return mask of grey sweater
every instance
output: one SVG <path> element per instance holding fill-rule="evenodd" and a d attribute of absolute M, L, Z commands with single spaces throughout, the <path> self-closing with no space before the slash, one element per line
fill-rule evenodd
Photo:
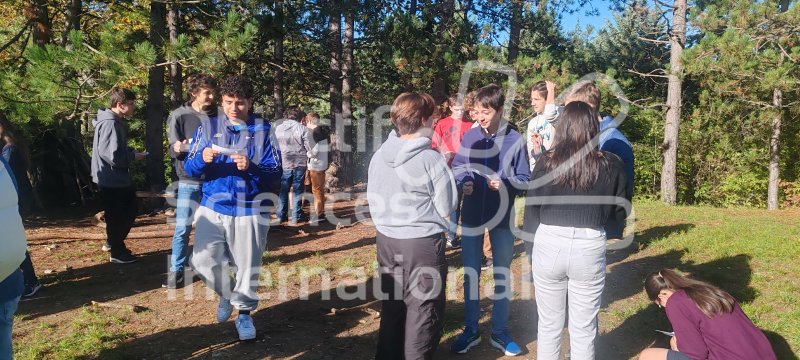
<path fill-rule="evenodd" d="M 125 124 L 109 109 L 99 109 L 93 124 L 95 128 L 93 141 L 91 165 L 91 172 L 93 180 L 100 187 L 120 188 L 132 186 L 132 180 L 129 173 L 129 166 L 133 162 L 135 154 L 133 150 L 127 146 L 127 130 Z"/>
<path fill-rule="evenodd" d="M 437 151 L 431 149 L 431 140 L 424 137 L 409 139 L 401 139 L 393 131 L 372 158 L 369 166 L 367 192 L 371 217 L 378 231 L 388 237 L 400 239 L 420 238 L 445 232 L 449 224 L 447 218 L 456 205 L 455 200 L 456 184 L 445 160 Z"/>
<path fill-rule="evenodd" d="M 307 166 L 308 158 L 307 154 L 311 148 L 309 141 L 310 134 L 307 128 L 295 120 L 290 119 L 286 119 L 275 128 L 275 133 L 281 154 L 282 166 L 283 170 L 292 170 L 298 167 L 303 167 Z"/>
<path fill-rule="evenodd" d="M 216 116 L 216 106 L 212 106 L 209 113 L 199 112 L 192 108 L 190 103 L 188 102 L 172 111 L 168 121 L 169 133 L 169 151 L 170 155 L 175 161 L 175 170 L 176 174 L 180 180 L 187 180 L 198 181 L 201 179 L 191 177 L 186 174 L 184 167 L 184 162 L 188 153 L 188 150 L 194 141 L 195 132 L 202 123 L 208 121 L 209 116 Z M 177 141 L 188 140 L 188 145 L 185 152 L 175 153 L 172 145 Z"/>

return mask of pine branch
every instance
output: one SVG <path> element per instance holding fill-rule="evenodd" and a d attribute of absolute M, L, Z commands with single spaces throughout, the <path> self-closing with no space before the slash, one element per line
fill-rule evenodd
<path fill-rule="evenodd" d="M 20 29 L 20 31 L 5 44 L 1 47 L 0 48 L 0 52 L 1 54 L 4 50 L 18 41 L 29 27 L 29 25 L 34 21 L 30 20 Z"/>
<path fill-rule="evenodd" d="M 641 41 L 652 43 L 660 45 L 668 45 L 669 43 L 669 41 L 653 39 L 637 36 L 637 39 Z"/>
<path fill-rule="evenodd" d="M 663 74 L 664 70 L 660 69 L 656 69 L 652 71 L 649 73 L 643 73 L 636 71 L 632 69 L 628 69 L 627 71 L 634 74 L 644 77 L 666 78 L 669 76 L 665 75 L 655 74 L 655 72 L 661 71 Z"/>

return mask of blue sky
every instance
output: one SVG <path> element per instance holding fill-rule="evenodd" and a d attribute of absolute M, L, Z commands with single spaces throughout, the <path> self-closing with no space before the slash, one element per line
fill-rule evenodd
<path fill-rule="evenodd" d="M 583 29 L 585 29 L 587 25 L 592 25 L 596 31 L 605 25 L 606 20 L 613 21 L 613 12 L 609 9 L 609 5 L 608 1 L 601 1 L 595 0 L 590 2 L 584 9 L 580 9 L 573 14 L 564 14 L 561 22 L 562 24 L 562 29 L 566 32 L 573 31 L 578 24 Z M 598 15 L 587 16 L 585 13 L 593 9 L 597 9 Z"/>

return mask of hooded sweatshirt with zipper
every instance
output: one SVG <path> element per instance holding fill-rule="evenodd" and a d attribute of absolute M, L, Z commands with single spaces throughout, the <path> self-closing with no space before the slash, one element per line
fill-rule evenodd
<path fill-rule="evenodd" d="M 462 224 L 470 227 L 511 228 L 513 218 L 509 215 L 514 213 L 514 197 L 521 194 L 526 188 L 531 176 L 525 140 L 511 125 L 503 120 L 495 134 L 488 134 L 482 127 L 475 127 L 465 133 L 460 147 L 453 160 L 452 166 L 458 187 L 462 187 L 465 182 L 473 182 L 473 194 L 464 196 L 461 211 Z M 497 191 L 488 188 L 489 179 L 502 179 L 502 187 Z"/>
<path fill-rule="evenodd" d="M 99 187 L 116 188 L 124 188 L 132 186 L 132 180 L 128 170 L 135 157 L 135 151 L 127 146 L 127 127 L 115 113 L 109 109 L 100 109 L 92 123 L 95 128 L 93 142 L 91 164 L 91 172 L 93 180 Z"/>
<path fill-rule="evenodd" d="M 221 214 L 229 216 L 241 216 L 264 215 L 266 207 L 273 205 L 270 199 L 276 198 L 264 195 L 270 192 L 275 193 L 282 173 L 281 166 L 281 157 L 274 138 L 270 133 L 271 127 L 269 123 L 252 113 L 244 125 L 235 125 L 221 112 L 216 116 L 210 117 L 208 122 L 200 127 L 194 135 L 195 140 L 187 157 L 184 165 L 187 176 L 203 178 L 201 205 Z M 251 161 L 247 170 L 239 170 L 229 155 L 220 154 L 210 163 L 205 163 L 202 154 L 204 149 L 214 145 L 236 150 L 247 156 Z"/>
<path fill-rule="evenodd" d="M 455 198 L 456 189 L 453 177 L 443 157 L 436 151 L 431 149 L 431 140 L 426 137 L 403 139 L 397 136 L 396 132 L 392 131 L 387 139 L 373 156 L 369 165 L 367 193 L 372 220 L 379 232 L 388 237 L 398 239 L 410 239 L 426 237 L 445 232 L 450 224 L 447 218 L 456 205 Z"/>

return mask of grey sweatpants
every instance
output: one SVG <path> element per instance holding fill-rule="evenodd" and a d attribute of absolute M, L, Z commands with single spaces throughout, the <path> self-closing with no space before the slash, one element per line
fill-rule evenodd
<path fill-rule="evenodd" d="M 411 360 L 432 359 L 442 334 L 445 303 L 445 283 L 447 272 L 447 266 L 445 258 L 445 242 L 440 234 L 422 238 L 404 239 L 396 239 L 388 237 L 378 232 L 376 239 L 380 276 L 381 294 L 383 298 L 376 356 L 375 360 Z"/>
<path fill-rule="evenodd" d="M 195 240 L 191 262 L 193 269 L 209 287 L 222 297 L 227 298 L 237 310 L 256 310 L 258 303 L 258 296 L 256 292 L 262 260 L 262 255 L 266 245 L 268 229 L 267 221 L 258 222 L 259 216 L 229 216 L 218 213 L 202 205 L 196 211 Z"/>

